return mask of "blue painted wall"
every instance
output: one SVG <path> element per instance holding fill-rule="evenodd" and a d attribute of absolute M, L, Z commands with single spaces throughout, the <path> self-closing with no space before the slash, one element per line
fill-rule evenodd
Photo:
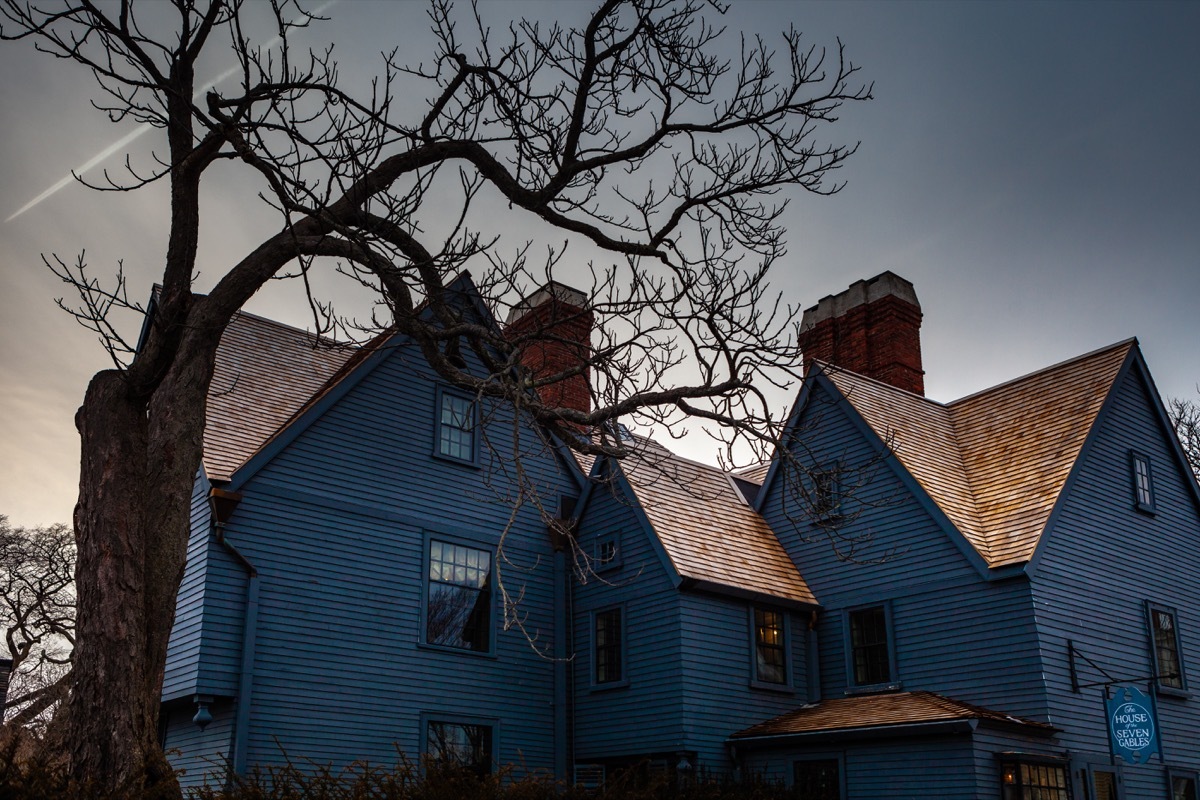
<path fill-rule="evenodd" d="M 844 536 L 863 540 L 851 561 L 841 560 L 823 530 L 810 523 L 793 524 L 794 504 L 783 479 L 771 482 L 763 502 L 763 514 L 799 568 L 822 607 L 818 630 L 822 697 L 842 697 L 849 685 L 845 650 L 847 609 L 860 605 L 891 604 L 897 676 L 904 690 L 928 690 L 1011 714 L 1037 719 L 1046 717 L 1045 698 L 1041 696 L 1040 655 L 1028 582 L 1023 578 L 988 583 L 965 555 L 925 500 L 913 493 L 901 466 L 893 456 L 878 462 L 879 443 L 863 432 L 845 401 L 839 402 L 822 382 L 798 422 L 804 433 L 805 459 L 820 463 L 842 461 L 861 488 L 843 500 L 844 512 L 853 518 L 843 530 Z"/>
<path fill-rule="evenodd" d="M 584 553 L 593 554 L 596 538 L 618 534 L 620 567 L 585 576 L 576 575 L 573 588 L 573 679 L 575 703 L 574 761 L 585 763 L 638 758 L 672 752 L 685 748 L 683 724 L 683 669 L 681 643 L 681 603 L 672 572 L 647 532 L 643 518 L 623 482 L 602 483 L 591 492 L 578 529 L 578 544 Z M 622 607 L 626 633 L 625 686 L 593 686 L 592 616 L 595 611 L 615 606 Z"/>
<path fill-rule="evenodd" d="M 540 648 L 553 648 L 553 554 L 542 514 L 528 501 L 512 520 L 512 498 L 519 491 L 511 470 L 519 450 L 527 477 L 525 490 L 536 490 L 555 512 L 559 496 L 580 492 L 564 463 L 526 423 L 514 427 L 511 415 L 485 408 L 479 467 L 433 458 L 436 382 L 416 349 L 397 346 L 380 355 L 352 388 L 238 489 L 245 496 L 227 525 L 227 537 L 260 571 L 260 595 L 248 740 L 248 764 L 278 764 L 284 760 L 344 763 L 359 759 L 393 764 L 399 750 L 416 759 L 422 748 L 421 712 L 436 718 L 477 719 L 494 725 L 498 760 L 544 770 L 553 767 L 552 661 L 536 652 L 519 628 L 504 629 L 503 601 L 498 592 L 493 603 L 495 653 L 445 652 L 419 644 L 428 537 L 491 549 L 504 537 L 505 560 L 494 559 L 516 604 L 508 621 L 519 619 Z M 220 632 L 240 646 L 241 628 L 231 620 Z M 208 546 L 210 571 L 215 545 Z"/>
<path fill-rule="evenodd" d="M 1060 741 L 1072 751 L 1108 755 L 1100 687 L 1087 688 L 1077 695 L 1071 691 L 1067 639 L 1114 679 L 1133 679 L 1144 688 L 1153 669 L 1145 604 L 1147 600 L 1175 608 L 1185 673 L 1192 693 L 1200 688 L 1200 552 L 1200 518 L 1188 476 L 1178 463 L 1139 364 L 1135 361 L 1110 398 L 1062 499 L 1057 517 L 1037 557 L 1034 591 L 1052 723 L 1064 728 Z M 1158 704 L 1168 764 L 1200 771 L 1200 715 L 1195 698 L 1161 695 Z M 1151 458 L 1158 510 L 1153 516 L 1135 510 L 1129 452 L 1133 448 Z M 1129 796 L 1161 796 L 1165 778 L 1161 766 L 1124 769 L 1124 780 Z M 1078 664 L 1081 683 L 1107 681 L 1107 677 L 1081 659 Z"/>

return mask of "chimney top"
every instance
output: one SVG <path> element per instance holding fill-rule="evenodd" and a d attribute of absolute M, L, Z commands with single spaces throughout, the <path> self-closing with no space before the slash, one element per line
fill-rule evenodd
<path fill-rule="evenodd" d="M 894 296 L 920 308 L 920 304 L 918 300 L 912 283 L 890 271 L 886 271 L 874 277 L 856 281 L 841 293 L 824 297 L 815 305 L 805 310 L 802 318 L 801 329 L 808 330 L 824 320 L 841 316 L 851 309 L 890 296 Z"/>
<path fill-rule="evenodd" d="M 818 304 L 806 310 L 802 318 L 799 339 L 806 369 L 811 361 L 818 360 L 885 382 L 902 389 L 919 394 L 924 394 L 922 361 L 920 343 L 921 308 L 912 283 L 888 271 L 869 279 L 857 281 L 841 293 L 822 298 Z"/>
<path fill-rule="evenodd" d="M 536 308 L 551 300 L 582 309 L 587 307 L 587 295 L 577 289 L 555 281 L 550 281 L 528 296 L 517 302 L 510 311 L 507 318 L 507 324 L 511 325 Z"/>

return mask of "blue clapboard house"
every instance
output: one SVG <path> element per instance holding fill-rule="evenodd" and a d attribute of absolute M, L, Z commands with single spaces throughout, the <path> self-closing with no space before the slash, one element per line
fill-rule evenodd
<path fill-rule="evenodd" d="M 808 375 L 788 420 L 784 446 L 766 463 L 733 474 L 683 458 L 651 439 L 634 437 L 635 459 L 579 459 L 508 407 L 482 403 L 441 383 L 415 346 L 390 333 L 355 351 L 331 348 L 294 329 L 244 313 L 223 339 L 209 403 L 204 465 L 194 495 L 192 534 L 164 681 L 161 737 L 186 786 L 263 765 L 433 758 L 488 772 L 507 765 L 592 785 L 630 767 L 685 781 L 702 774 L 783 781 L 802 798 L 982 798 L 1072 800 L 1197 799 L 1200 750 L 1200 496 L 1135 340 L 1121 342 L 948 404 L 924 398 L 919 343 L 920 307 L 911 283 L 887 272 L 809 308 L 802 323 Z M 525 362 L 535 371 L 556 372 L 590 346 L 586 297 L 551 283 L 519 305 L 504 325 L 514 334 L 548 333 Z M 464 274 L 452 287 L 476 322 L 498 326 Z M 586 385 L 565 388 L 557 399 L 587 407 Z"/>

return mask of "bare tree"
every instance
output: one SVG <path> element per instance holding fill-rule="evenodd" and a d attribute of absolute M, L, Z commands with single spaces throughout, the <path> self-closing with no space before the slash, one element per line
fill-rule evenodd
<path fill-rule="evenodd" d="M 1171 398 L 1168 403 L 1168 414 L 1189 465 L 1197 479 L 1200 480 L 1200 405 L 1193 401 L 1176 398 Z"/>
<path fill-rule="evenodd" d="M 80 294 L 72 313 L 101 337 L 117 365 L 93 377 L 77 417 L 83 453 L 76 519 L 80 613 L 72 690 L 72 772 L 105 788 L 170 778 L 155 740 L 158 703 L 176 590 L 184 567 L 189 495 L 200 460 L 206 401 L 218 342 L 231 318 L 263 284 L 289 270 L 305 279 L 316 266 L 336 259 L 345 275 L 378 291 L 384 323 L 416 343 L 441 379 L 483 398 L 509 403 L 582 452 L 626 456 L 630 445 L 610 432 L 616 419 L 671 426 L 694 418 L 717 424 L 727 445 L 743 440 L 764 448 L 779 434 L 764 388 L 790 380 L 799 362 L 791 309 L 769 290 L 766 271 L 784 252 L 782 189 L 828 194 L 841 188 L 830 176 L 856 149 L 821 138 L 844 103 L 870 97 L 841 50 L 808 47 L 794 30 L 784 33 L 776 51 L 757 39 L 743 40 L 729 61 L 715 48 L 723 32 L 704 17 L 723 9 L 694 0 L 604 0 L 579 29 L 519 20 L 500 32 L 438 0 L 429 8 L 435 46 L 425 66 L 403 66 L 394 53 L 384 58 L 380 77 L 362 97 L 339 87 L 330 51 L 292 52 L 292 34 L 319 21 L 289 0 L 260 5 L 228 0 L 174 0 L 175 30 L 161 32 L 163 5 L 120 2 L 0 0 L 6 40 L 33 39 L 39 49 L 89 69 L 107 95 L 101 105 L 116 122 L 149 123 L 162 132 L 164 147 L 156 167 L 102 188 L 130 189 L 162 179 L 171 185 L 170 227 L 156 301 L 137 352 L 121 335 L 112 313 L 134 307 L 120 273 L 114 286 L 94 279 L 83 261 L 48 261 Z M 446 290 L 449 278 L 470 264 L 487 301 L 498 309 L 552 277 L 561 249 L 535 264 L 532 248 L 518 245 L 502 258 L 503 244 L 476 222 L 498 206 L 526 215 L 556 235 L 587 243 L 616 262 L 592 267 L 596 343 L 587 365 L 536 378 L 517 366 L 537 331 L 511 338 L 463 315 Z M 240 164 L 259 180 L 261 195 L 279 214 L 280 228 L 226 269 L 204 295 L 195 292 L 202 175 L 222 161 Z M 237 65 L 237 86 L 197 91 L 196 67 L 202 53 L 224 41 Z M 590 373 L 592 410 L 564 407 L 532 391 L 579 375 Z M 480 375 L 465 370 L 456 348 L 469 348 L 485 367 Z M 273 42 L 257 41 L 254 15 L 266 12 Z M 315 318 L 332 326 L 337 319 L 314 297 Z M 458 211 L 447 215 L 445 199 L 456 197 Z"/>
<path fill-rule="evenodd" d="M 32 528 L 12 527 L 5 516 L 0 515 L 0 619 L 11 665 L 4 724 L 10 728 L 30 726 L 41 730 L 66 694 L 75 629 L 75 597 L 73 579 L 75 563 L 74 533 L 64 524 Z"/>

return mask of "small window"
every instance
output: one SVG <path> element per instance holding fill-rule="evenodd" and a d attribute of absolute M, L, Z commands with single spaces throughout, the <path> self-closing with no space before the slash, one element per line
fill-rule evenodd
<path fill-rule="evenodd" d="M 1182 774 L 1172 771 L 1170 776 L 1171 790 L 1171 800 L 1200 800 L 1197 794 L 1197 786 L 1195 774 Z"/>
<path fill-rule="evenodd" d="M 754 608 L 755 676 L 757 681 L 770 684 L 784 685 L 788 684 L 785 633 L 785 616 L 782 612 Z"/>
<path fill-rule="evenodd" d="M 841 518 L 842 497 L 841 474 L 841 469 L 838 464 L 830 467 L 817 469 L 812 471 L 813 493 L 813 512 L 818 521 L 835 521 Z"/>
<path fill-rule="evenodd" d="M 474 401 L 468 397 L 443 389 L 438 392 L 438 415 L 436 428 L 437 446 L 437 454 L 447 458 L 468 463 L 476 463 L 476 451 L 477 407 Z"/>
<path fill-rule="evenodd" d="M 1181 658 L 1177 625 L 1177 618 L 1173 609 L 1147 604 L 1154 671 L 1158 688 L 1185 690 L 1186 686 Z"/>
<path fill-rule="evenodd" d="M 1029 763 L 1017 761 L 1003 761 L 1001 765 L 1002 787 L 1002 800 L 1069 800 L 1070 796 L 1065 765 L 1049 763 Z"/>
<path fill-rule="evenodd" d="M 1155 501 L 1151 468 L 1149 458 L 1137 452 L 1131 452 L 1131 463 L 1135 505 L 1138 510 L 1152 514 L 1155 510 Z"/>
<path fill-rule="evenodd" d="M 889 637 L 889 614 L 886 606 L 879 605 L 850 610 L 848 617 L 849 626 L 850 670 L 853 685 L 859 687 L 891 684 L 894 678 Z"/>
<path fill-rule="evenodd" d="M 492 727 L 485 725 L 435 721 L 427 722 L 426 757 L 431 765 L 447 768 L 460 768 L 482 776 L 490 773 L 492 766 Z"/>
<path fill-rule="evenodd" d="M 621 563 L 620 557 L 619 534 L 615 533 L 605 533 L 597 536 L 594 542 L 592 565 L 594 572 L 600 572 L 618 568 Z"/>
<path fill-rule="evenodd" d="M 841 800 L 840 767 L 838 759 L 813 759 L 796 761 L 793 766 L 794 794 L 800 800 Z"/>
<path fill-rule="evenodd" d="M 474 651 L 488 652 L 491 645 L 491 554 L 487 551 L 431 539 L 429 550 L 429 563 L 425 621 L 425 640 L 427 644 L 440 645 Z"/>
<path fill-rule="evenodd" d="M 594 616 L 594 676 L 596 684 L 612 684 L 624 681 L 622 613 L 621 607 L 596 612 Z"/>

